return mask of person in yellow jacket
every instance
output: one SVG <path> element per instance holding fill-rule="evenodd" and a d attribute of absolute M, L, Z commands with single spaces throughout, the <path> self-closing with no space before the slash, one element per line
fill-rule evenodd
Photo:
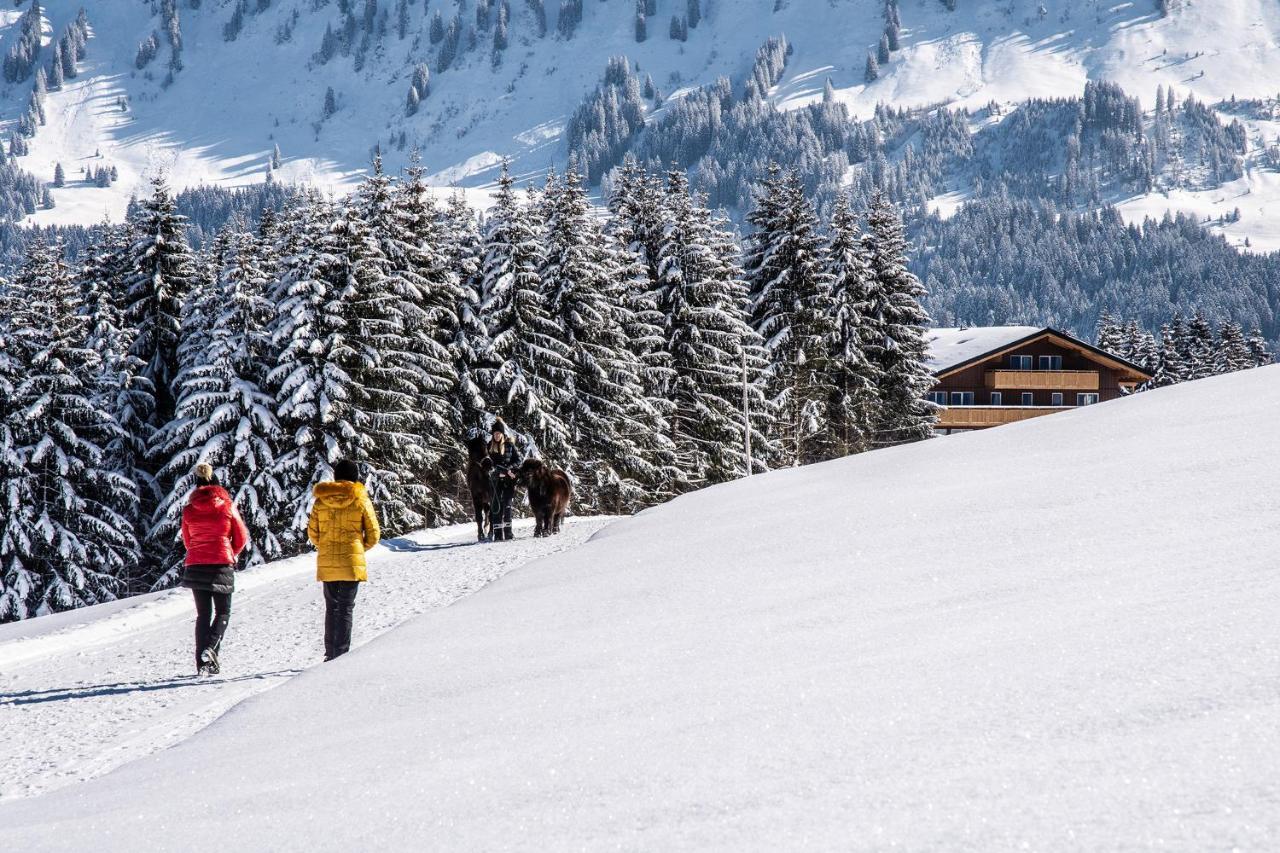
<path fill-rule="evenodd" d="M 325 602 L 325 660 L 329 661 L 347 652 L 350 647 L 354 604 L 360 583 L 367 580 L 366 552 L 378 543 L 381 531 L 375 510 L 361 481 L 358 465 L 349 460 L 342 460 L 333 465 L 334 481 L 317 483 L 313 488 L 314 504 L 308 522 L 308 538 L 317 551 L 317 580 L 323 583 Z"/>

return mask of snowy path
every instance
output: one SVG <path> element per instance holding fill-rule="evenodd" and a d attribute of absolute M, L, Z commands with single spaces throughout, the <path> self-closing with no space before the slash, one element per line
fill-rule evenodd
<path fill-rule="evenodd" d="M 0 801 L 33 796 L 106 773 L 122 764 L 187 739 L 243 699 L 271 688 L 321 661 L 323 612 L 320 586 L 314 580 L 314 556 L 308 555 L 239 573 L 229 629 L 222 649 L 223 675 L 199 680 L 192 676 L 192 603 L 186 589 L 167 592 L 48 618 L 58 629 L 48 632 L 43 619 L 0 627 Z M 353 648 L 424 612 L 449 605 L 533 559 L 578 545 L 609 521 L 604 518 L 571 519 L 560 538 L 532 540 L 531 522 L 517 523 L 516 542 L 475 546 L 473 524 L 421 532 L 385 543 L 370 557 L 370 582 L 362 587 L 357 603 Z"/>

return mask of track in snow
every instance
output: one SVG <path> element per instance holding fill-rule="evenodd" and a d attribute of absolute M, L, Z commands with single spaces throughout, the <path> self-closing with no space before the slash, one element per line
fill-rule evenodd
<path fill-rule="evenodd" d="M 229 628 L 222 647 L 222 675 L 198 679 L 193 676 L 193 607 L 189 591 L 180 589 L 48 618 L 59 628 L 49 632 L 41 619 L 0 627 L 0 801 L 37 795 L 106 773 L 125 763 L 185 740 L 242 700 L 280 684 L 322 660 L 323 603 L 320 585 L 314 579 L 314 555 L 306 555 L 238 573 Z M 553 539 L 531 539 L 532 521 L 518 522 L 516 542 L 474 545 L 474 524 L 424 531 L 386 542 L 370 554 L 370 583 L 363 585 L 356 603 L 353 649 L 419 614 L 451 604 L 534 559 L 579 545 L 610 520 L 605 518 L 570 518 L 562 535 Z"/>

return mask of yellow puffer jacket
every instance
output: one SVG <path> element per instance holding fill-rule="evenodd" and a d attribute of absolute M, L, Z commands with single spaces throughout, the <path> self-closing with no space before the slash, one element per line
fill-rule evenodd
<path fill-rule="evenodd" d="M 308 538 L 317 549 L 317 581 L 367 581 L 365 552 L 377 544 L 380 537 L 380 526 L 372 504 L 363 484 L 345 481 L 317 483 L 312 490 L 315 500 L 309 519 Z"/>

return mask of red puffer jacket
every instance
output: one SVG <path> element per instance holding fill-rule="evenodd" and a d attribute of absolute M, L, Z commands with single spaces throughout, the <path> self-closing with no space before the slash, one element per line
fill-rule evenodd
<path fill-rule="evenodd" d="M 228 492 L 220 486 L 202 486 L 193 492 L 182 514 L 182 534 L 186 552 L 185 565 L 232 565 L 249 540 L 248 531 Z"/>

